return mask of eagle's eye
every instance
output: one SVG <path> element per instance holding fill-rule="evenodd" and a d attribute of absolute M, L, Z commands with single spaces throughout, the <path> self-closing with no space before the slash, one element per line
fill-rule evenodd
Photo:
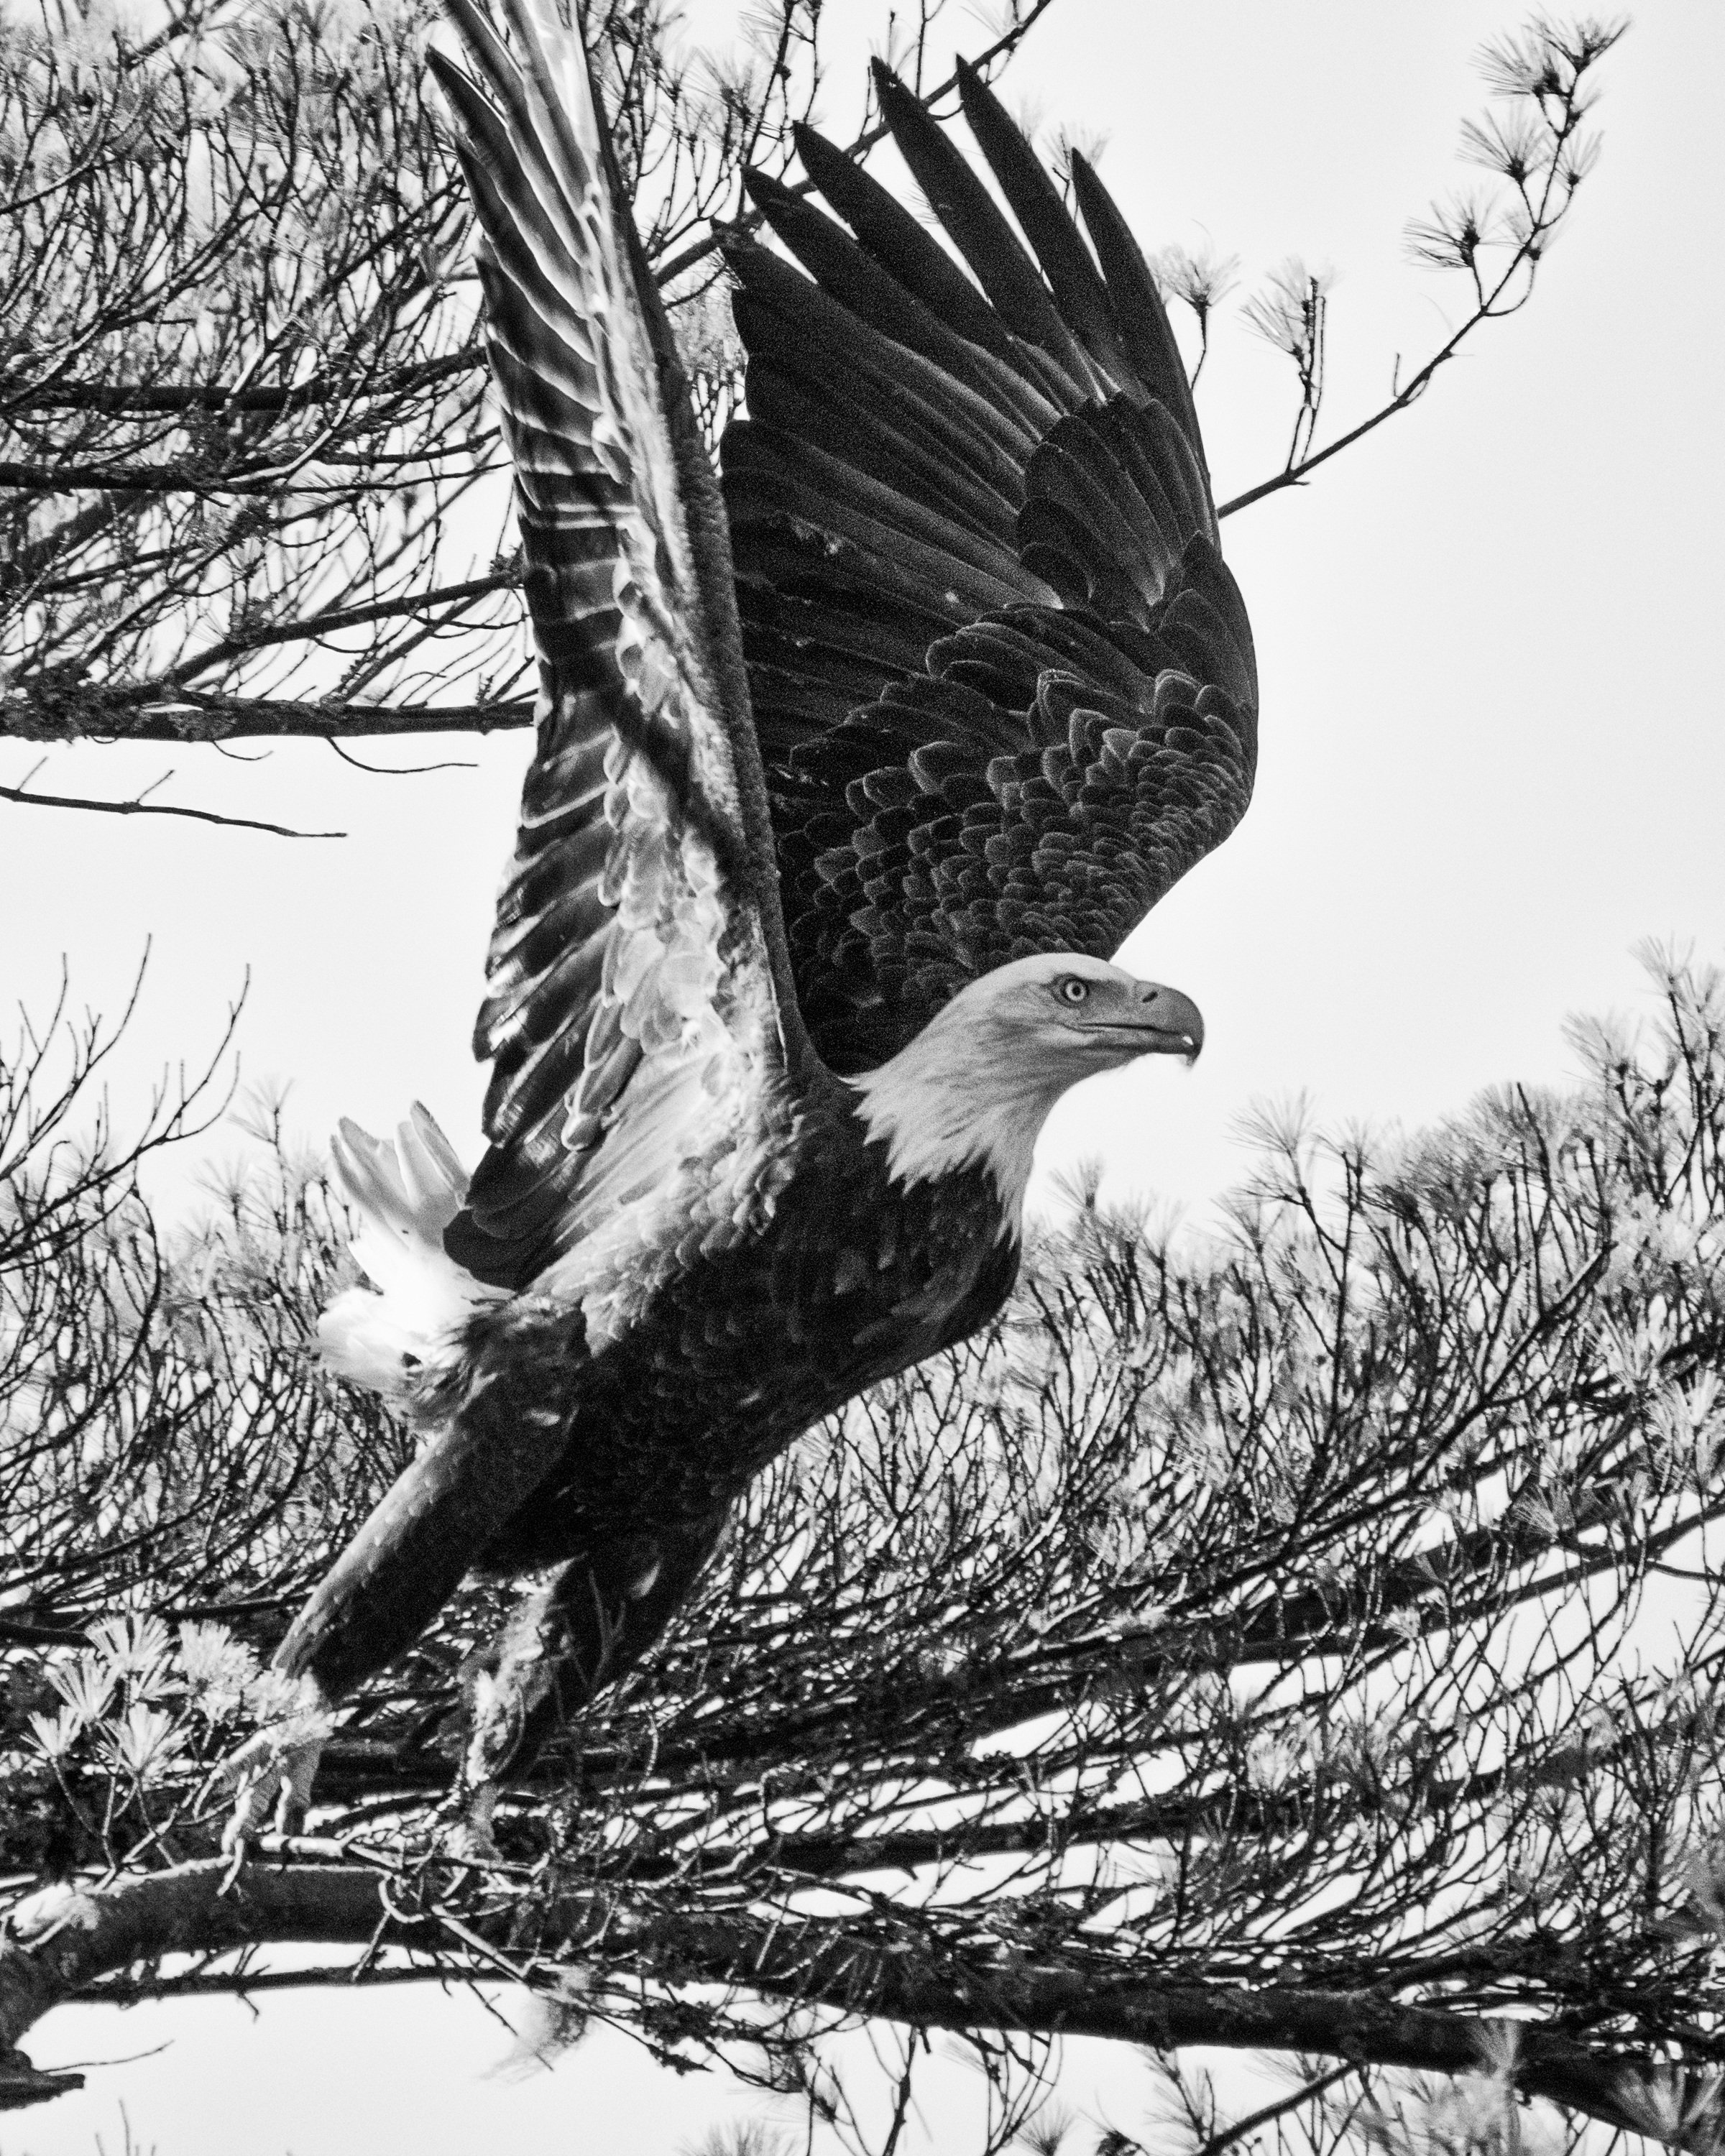
<path fill-rule="evenodd" d="M 1080 1005 L 1088 998 L 1089 988 L 1086 982 L 1076 977 L 1067 976 L 1061 978 L 1055 985 L 1055 994 L 1068 1005 Z"/>

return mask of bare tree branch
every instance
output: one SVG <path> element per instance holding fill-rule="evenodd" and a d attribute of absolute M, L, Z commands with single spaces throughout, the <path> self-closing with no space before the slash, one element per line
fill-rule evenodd
<path fill-rule="evenodd" d="M 43 793 L 23 788 L 0 785 L 0 798 L 19 804 L 123 815 L 147 814 L 176 816 L 230 828 L 254 830 L 292 838 L 341 838 L 347 834 L 336 831 L 305 831 L 264 821 L 235 817 L 189 807 L 151 803 L 140 798 L 118 802 Z"/>

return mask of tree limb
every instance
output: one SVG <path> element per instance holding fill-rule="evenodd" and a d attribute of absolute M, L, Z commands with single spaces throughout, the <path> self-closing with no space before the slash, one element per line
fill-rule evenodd
<path fill-rule="evenodd" d="M 326 608 L 297 619 L 231 636 L 191 655 L 156 679 L 126 693 L 142 700 L 162 693 L 165 689 L 181 686 L 209 667 L 277 643 L 305 640 L 388 619 L 424 613 L 444 607 L 458 610 L 473 599 L 520 586 L 520 571 L 512 569 L 454 584 L 351 607 Z"/>
<path fill-rule="evenodd" d="M 470 345 L 432 359 L 379 372 L 373 378 L 352 381 L 329 373 L 315 373 L 302 382 L 278 388 L 232 388 L 218 383 L 177 386 L 69 382 L 10 393 L 2 408 L 10 412 L 40 408 L 92 410 L 112 413 L 172 413 L 189 411 L 279 413 L 299 409 L 333 398 L 382 399 L 404 394 L 444 379 L 485 367 L 484 346 L 476 340 Z"/>
<path fill-rule="evenodd" d="M 193 462 L 39 465 L 0 459 L 0 487 L 50 495 L 84 491 L 146 495 L 180 494 L 212 500 L 227 496 L 264 495 L 277 501 L 290 496 L 346 496 L 367 489 L 364 478 L 329 480 L 297 478 L 296 474 L 322 465 L 345 465 L 376 473 L 382 461 L 378 457 L 331 453 L 326 455 L 314 449 L 295 453 L 286 465 L 229 474 Z M 397 465 L 431 464 L 449 453 L 465 453 L 473 445 L 463 441 L 449 449 L 425 449 L 395 459 Z"/>
<path fill-rule="evenodd" d="M 1088 1968 L 929 1953 L 894 1938 L 837 1934 L 829 1921 L 645 1913 L 632 1923 L 616 1916 L 595 1939 L 593 1902 L 575 1896 L 535 1910 L 531 1933 L 537 1953 L 572 1949 L 660 1984 L 725 1985 L 922 2027 L 1075 2034 L 1167 2049 L 1190 2045 L 1286 2051 L 1450 2075 L 1482 2071 L 1506 2059 L 1519 2089 L 1625 2130 L 1648 2130 L 1635 2087 L 1661 2080 L 1652 2058 L 1598 2051 L 1541 2024 L 1403 2004 L 1383 1993 L 1163 1983 L 1112 1956 L 1096 1955 Z M 439 1947 L 444 1928 L 434 1907 L 403 1911 L 383 1871 L 366 1863 L 254 1861 L 224 1892 L 228 1866 L 218 1859 L 98 1885 L 53 1887 L 20 1907 L 0 1952 L 0 2104 L 34 2102 L 72 2084 L 69 2077 L 44 2076 L 17 2056 L 18 2040 L 44 2015 L 105 1976 L 172 1953 L 213 1953 L 275 1943 Z M 510 1949 L 513 1907 L 462 1915 L 460 1928 L 491 1951 Z M 1693 2119 L 1677 2144 L 1702 2148 L 1717 2118 Z"/>
<path fill-rule="evenodd" d="M 532 700 L 521 698 L 460 705 L 409 704 L 390 706 L 335 700 L 322 701 L 209 694 L 184 687 L 136 703 L 130 690 L 114 690 L 101 684 L 37 680 L 18 683 L 1 708 L 0 733 L 14 739 L 64 743 L 85 740 L 193 742 L 262 738 L 344 739 L 522 728 L 532 723 Z"/>

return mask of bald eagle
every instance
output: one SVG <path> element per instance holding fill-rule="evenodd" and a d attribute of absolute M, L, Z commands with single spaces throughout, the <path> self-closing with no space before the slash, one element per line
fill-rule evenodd
<path fill-rule="evenodd" d="M 491 1064 L 484 1158 L 471 1180 L 423 1109 L 389 1145 L 345 1125 L 336 1158 L 362 1224 L 354 1250 L 372 1286 L 341 1295 L 321 1327 L 327 1362 L 397 1399 L 421 1435 L 419 1453 L 310 1599 L 276 1656 L 305 1708 L 239 1755 L 233 1838 L 302 1811 L 331 1708 L 411 1643 L 470 1570 L 531 1582 L 470 1686 L 463 1784 L 470 1804 L 662 1633 L 757 1471 L 821 1416 L 989 1322 L 1013 1287 L 1034 1142 L 1055 1101 L 1084 1076 L 1147 1054 L 1197 1055 L 1203 1023 L 1187 997 L 1107 963 L 1144 912 L 1238 821 L 1251 789 L 1257 691 L 1249 624 L 1226 567 L 1189 382 L 1149 269 L 1115 206 L 1081 157 L 1070 172 L 1080 223 L 978 75 L 960 68 L 962 109 L 1000 199 L 899 80 L 876 67 L 883 116 L 949 245 L 809 128 L 796 146 L 824 210 L 760 173 L 747 186 L 780 250 L 740 239 L 727 251 L 747 388 L 714 473 L 598 114 L 584 54 L 549 0 L 502 0 L 506 42 L 467 0 L 449 0 L 472 72 L 434 52 L 475 205 L 490 366 L 511 458 L 540 682 L 536 748 L 493 937 L 475 1051 Z"/>

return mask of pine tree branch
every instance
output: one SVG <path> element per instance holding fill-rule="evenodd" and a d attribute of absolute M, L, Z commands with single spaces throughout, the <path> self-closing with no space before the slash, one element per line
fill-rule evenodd
<path fill-rule="evenodd" d="M 1553 75 L 1537 87 L 1518 82 L 1514 94 L 1534 99 L 1550 141 L 1543 160 L 1530 170 L 1524 150 L 1510 158 L 1488 157 L 1486 161 L 1512 182 L 1521 203 L 1516 243 L 1494 278 L 1486 273 L 1488 235 L 1470 212 L 1464 225 L 1440 215 L 1435 228 L 1410 228 L 1415 255 L 1433 266 L 1466 271 L 1476 301 L 1469 315 L 1404 383 L 1400 381 L 1399 364 L 1385 403 L 1318 451 L 1309 449 L 1323 394 L 1323 301 L 1314 282 L 1315 325 L 1307 337 L 1285 341 L 1261 313 L 1256 325 L 1301 367 L 1302 403 L 1285 469 L 1218 507 L 1219 519 L 1293 485 L 1420 399 L 1438 372 L 1482 324 L 1516 315 L 1530 300 L 1544 255 L 1574 204 L 1575 190 L 1590 158 L 1582 149 L 1579 131 L 1591 101 L 1582 90 L 1584 78 L 1623 36 L 1626 23 L 1592 23 L 1581 27 L 1579 49 L 1566 50 L 1558 34 L 1542 18 L 1536 18 L 1532 34 L 1545 44 L 1548 71 L 1555 50 L 1573 70 L 1566 85 Z"/>
<path fill-rule="evenodd" d="M 333 398 L 388 401 L 448 378 L 484 368 L 486 358 L 478 340 L 458 351 L 357 379 L 328 372 L 314 373 L 299 382 L 280 387 L 230 388 L 220 383 L 177 385 L 85 382 L 49 383 L 13 391 L 0 399 L 0 411 L 13 413 L 39 408 L 80 409 L 120 414 L 131 413 L 169 414 L 191 411 L 273 413 L 299 411 Z"/>
<path fill-rule="evenodd" d="M 194 462 L 165 460 L 158 464 L 32 464 L 0 459 L 0 488 L 51 495 L 82 491 L 132 495 L 182 495 L 206 500 L 261 495 L 276 501 L 285 497 L 345 497 L 372 490 L 382 459 L 377 456 L 324 453 L 315 445 L 295 450 L 286 463 L 227 473 Z M 465 439 L 396 459 L 396 463 L 434 465 L 444 456 L 467 453 L 474 445 Z M 297 475 L 316 466 L 352 465 L 356 477 L 326 480 L 301 478 Z"/>
<path fill-rule="evenodd" d="M 18 683 L 0 705 L 0 736 L 44 743 L 133 741 L 186 743 L 279 737 L 334 740 L 523 728 L 532 722 L 532 700 L 518 698 L 461 705 L 409 704 L 388 706 L 332 699 L 328 701 L 237 696 L 181 687 L 165 696 L 158 688 L 144 699 L 131 689 L 115 690 L 96 683 L 66 683 L 52 679 Z"/>
<path fill-rule="evenodd" d="M 1591 2046 L 1538 2023 L 1404 2004 L 1382 1992 L 1161 1983 L 1111 1955 L 1045 1966 L 987 1952 L 954 1954 L 928 1938 L 881 1938 L 875 1929 L 753 1913 L 708 1917 L 646 1911 L 635 1919 L 578 1896 L 535 1911 L 532 1933 L 537 1956 L 578 1951 L 587 1961 L 675 1987 L 712 1984 L 926 2028 L 1081 2035 L 1167 2050 L 1190 2045 L 1280 2051 L 1455 2076 L 1507 2066 L 1517 2088 L 1619 2128 L 1646 2133 L 1649 2106 L 1637 2096 L 1666 2079 L 1652 2058 Z M 402 1876 L 367 1863 L 294 1862 L 254 1861 L 228 1889 L 228 1866 L 218 1859 L 95 1885 L 51 1888 L 20 1907 L 0 1948 L 0 2105 L 35 2102 L 75 2082 L 38 2073 L 15 2050 L 24 2033 L 52 2008 L 121 1970 L 172 1953 L 214 1954 L 270 1943 L 436 1948 L 452 1933 L 474 1948 L 449 1957 L 470 1973 L 475 1950 L 508 1956 L 515 1906 L 464 1911 L 458 1926 L 446 1926 Z M 1716 2098 L 1672 2137 L 1672 2145 L 1702 2149 L 1717 2129 L 1722 2107 Z M 908 1912 L 906 1933 L 927 1912 Z"/>
<path fill-rule="evenodd" d="M 452 615 L 475 598 L 520 586 L 520 571 L 512 569 L 465 582 L 348 608 L 331 608 L 295 619 L 229 637 L 193 654 L 153 680 L 128 688 L 125 694 L 142 701 L 156 698 L 166 689 L 182 687 L 203 671 L 258 649 L 285 642 L 306 640 L 384 619 L 428 613 L 439 608 L 450 608 Z"/>

